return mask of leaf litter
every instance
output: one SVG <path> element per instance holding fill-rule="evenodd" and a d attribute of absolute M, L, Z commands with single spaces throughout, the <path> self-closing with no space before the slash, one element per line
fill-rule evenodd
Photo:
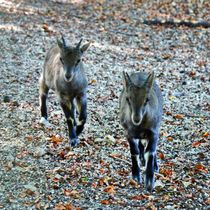
<path fill-rule="evenodd" d="M 198 28 L 151 26 L 141 24 L 142 19 L 152 19 L 157 16 L 161 19 L 170 17 L 190 20 L 197 19 L 204 19 L 209 21 L 209 1 L 175 1 L 171 4 L 167 1 L 100 1 L 71 1 L 67 0 L 63 1 L 9 1 L 1 0 L 0 15 L 2 22 L 0 26 L 1 53 L 0 98 L 0 167 L 0 209 L 55 209 L 59 210 L 80 209 L 194 209 L 206 209 L 209 204 L 209 141 L 209 83 L 208 33 L 208 29 Z M 119 125 L 118 111 L 118 103 L 120 92 L 122 88 L 122 70 L 130 72 L 135 70 L 154 71 L 164 96 L 164 113 L 158 152 L 160 171 L 156 175 L 156 189 L 151 195 L 143 189 L 143 185 L 136 183 L 131 177 L 129 148 L 122 129 Z M 39 124 L 38 80 L 47 50 L 62 33 L 72 45 L 81 37 L 86 41 L 91 41 L 92 45 L 86 54 L 84 60 L 89 83 L 88 96 L 88 120 L 84 131 L 80 138 L 81 142 L 78 147 L 71 149 L 68 144 L 66 123 L 55 94 L 50 93 L 48 101 L 50 128 L 46 128 Z"/>

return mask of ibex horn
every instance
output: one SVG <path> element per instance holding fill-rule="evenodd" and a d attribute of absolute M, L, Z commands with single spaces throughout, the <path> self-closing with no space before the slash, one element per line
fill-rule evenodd
<path fill-rule="evenodd" d="M 76 48 L 79 49 L 82 41 L 84 39 L 81 39 L 77 45 Z"/>
<path fill-rule="evenodd" d="M 64 37 L 62 36 L 63 47 L 66 48 L 66 43 Z"/>

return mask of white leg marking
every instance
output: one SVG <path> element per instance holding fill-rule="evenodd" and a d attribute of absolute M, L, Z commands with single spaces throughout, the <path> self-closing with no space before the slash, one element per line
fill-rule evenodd
<path fill-rule="evenodd" d="M 43 117 L 41 117 L 40 122 L 40 124 L 42 124 L 47 127 L 52 127 L 52 125 Z"/>
<path fill-rule="evenodd" d="M 77 126 L 79 126 L 83 124 L 83 121 L 81 121 L 77 119 L 76 122 L 77 120 Z"/>
<path fill-rule="evenodd" d="M 136 160 L 139 167 L 140 167 L 140 162 L 139 155 L 133 155 L 131 156 L 135 157 Z"/>
<path fill-rule="evenodd" d="M 147 152 L 144 154 L 145 162 L 145 168 L 147 168 L 147 166 L 149 158 L 150 155 L 154 155 L 152 156 L 154 157 L 156 153 L 154 152 Z"/>

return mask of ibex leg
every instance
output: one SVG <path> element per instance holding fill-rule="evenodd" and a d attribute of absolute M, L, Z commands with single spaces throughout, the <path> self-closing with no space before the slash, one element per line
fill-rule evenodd
<path fill-rule="evenodd" d="M 72 146 L 76 146 L 79 142 L 79 141 L 76 134 L 75 117 L 75 108 L 73 102 L 68 104 L 65 103 L 67 102 L 62 102 L 61 100 L 61 106 L 64 112 L 67 122 L 69 134 L 70 141 L 70 145 Z"/>
<path fill-rule="evenodd" d="M 142 166 L 145 166 L 144 151 L 144 146 L 140 140 L 139 143 L 139 147 L 140 155 L 140 159 Z"/>
<path fill-rule="evenodd" d="M 76 132 L 78 136 L 82 131 L 83 131 L 85 123 L 86 123 L 87 115 L 87 99 L 86 94 L 82 94 L 84 95 L 77 97 L 77 104 L 79 115 L 79 123 L 78 121 Z"/>
<path fill-rule="evenodd" d="M 49 89 L 41 78 L 40 80 L 39 93 L 39 99 L 41 114 L 41 118 L 40 123 L 47 125 L 49 125 L 48 121 L 47 120 L 48 116 L 47 111 L 47 107 L 46 102 L 48 94 Z"/>
<path fill-rule="evenodd" d="M 133 179 L 140 183 L 141 183 L 140 168 L 139 149 L 139 145 L 138 147 L 139 141 L 138 139 L 128 138 L 129 144 L 130 144 L 130 148 L 132 163 L 132 173 Z"/>
<path fill-rule="evenodd" d="M 151 134 L 148 140 L 148 142 L 145 153 L 146 168 L 145 175 L 145 185 L 147 189 L 147 190 L 152 191 L 154 187 L 154 173 L 155 169 L 157 169 L 158 165 L 157 167 L 156 152 L 156 148 L 158 140 L 158 136 L 155 134 Z"/>

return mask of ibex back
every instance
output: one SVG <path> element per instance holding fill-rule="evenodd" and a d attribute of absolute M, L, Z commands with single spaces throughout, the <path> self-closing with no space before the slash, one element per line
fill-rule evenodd
<path fill-rule="evenodd" d="M 159 129 L 161 120 L 162 112 L 162 97 L 161 92 L 157 85 L 154 81 L 154 73 L 148 75 L 142 72 L 133 73 L 129 76 L 127 73 L 123 72 L 124 78 L 124 88 L 121 94 L 120 101 L 120 120 L 122 125 L 127 133 L 127 137 L 130 147 L 131 156 L 132 162 L 132 174 L 133 178 L 140 183 L 141 182 L 140 169 L 140 159 L 142 165 L 146 165 L 145 178 L 145 184 L 146 188 L 150 191 L 154 188 L 154 171 L 158 171 L 158 167 L 156 155 L 156 149 L 158 141 L 159 135 Z M 144 146 L 142 139 L 146 139 L 146 146 Z"/>
<path fill-rule="evenodd" d="M 62 41 L 58 40 L 56 45 L 51 48 L 47 54 L 45 62 L 43 71 L 40 78 L 40 96 L 41 118 L 40 122 L 44 124 L 48 123 L 47 118 L 47 110 L 46 101 L 49 89 L 54 90 L 58 96 L 67 121 L 70 142 L 71 146 L 75 146 L 79 143 L 78 136 L 82 131 L 87 117 L 87 96 L 86 98 L 87 80 L 84 71 L 83 63 L 81 59 L 83 54 L 89 47 L 90 43 L 86 44 L 81 47 L 81 41 L 74 47 L 67 46 L 65 41 L 62 36 Z M 79 114 L 79 121 L 77 125 L 76 118 L 76 112 L 75 105 L 78 110 L 77 111 Z"/>

